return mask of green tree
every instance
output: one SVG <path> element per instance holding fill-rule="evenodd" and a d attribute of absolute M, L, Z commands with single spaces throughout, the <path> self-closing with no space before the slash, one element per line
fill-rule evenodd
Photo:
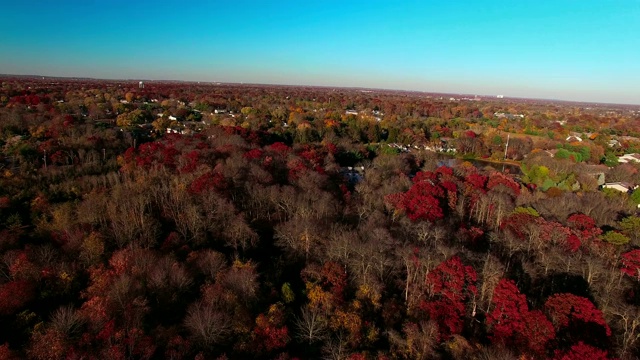
<path fill-rule="evenodd" d="M 640 217 L 634 216 L 633 215 L 623 219 L 619 222 L 619 226 L 622 231 L 625 235 L 629 236 L 634 243 L 637 243 L 640 238 Z"/>
<path fill-rule="evenodd" d="M 150 114 L 144 110 L 138 109 L 130 112 L 121 114 L 117 116 L 116 122 L 117 126 L 124 127 L 129 127 L 140 124 L 143 124 L 150 120 Z"/>
<path fill-rule="evenodd" d="M 562 159 L 568 159 L 570 156 L 571 155 L 569 151 L 565 149 L 560 149 L 556 152 L 555 157 L 555 158 Z"/>
<path fill-rule="evenodd" d="M 525 181 L 531 182 L 539 185 L 544 183 L 549 177 L 550 169 L 545 166 L 532 165 L 530 169 L 525 166 L 522 166 L 522 170 L 525 175 Z"/>
<path fill-rule="evenodd" d="M 516 207 L 513 211 L 513 214 L 527 214 L 535 217 L 539 217 L 540 215 L 534 208 L 530 207 L 524 207 L 518 206 L 520 207 Z"/>
<path fill-rule="evenodd" d="M 607 242 L 614 245 L 622 245 L 626 244 L 630 241 L 629 237 L 619 232 L 613 231 L 609 231 L 602 235 L 602 239 Z"/>
<path fill-rule="evenodd" d="M 281 289 L 282 297 L 283 301 L 288 304 L 289 303 L 293 302 L 295 299 L 295 294 L 291 288 L 290 284 L 288 282 L 283 284 Z"/>
<path fill-rule="evenodd" d="M 618 158 L 615 153 L 611 152 L 607 152 L 603 160 L 603 163 L 608 166 L 611 167 L 615 166 L 619 164 Z"/>
<path fill-rule="evenodd" d="M 640 204 L 640 188 L 638 188 L 634 190 L 631 195 L 630 198 L 633 203 L 637 205 Z"/>

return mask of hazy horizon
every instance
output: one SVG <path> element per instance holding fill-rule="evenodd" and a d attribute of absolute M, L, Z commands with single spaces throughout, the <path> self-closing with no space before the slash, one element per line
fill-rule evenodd
<path fill-rule="evenodd" d="M 640 104 L 640 1 L 562 1 L 554 3 L 493 1 L 468 1 L 427 4 L 418 1 L 380 2 L 376 1 L 343 3 L 335 1 L 312 4 L 284 1 L 274 3 L 239 1 L 216 4 L 198 1 L 181 4 L 167 1 L 129 3 L 122 1 L 103 3 L 73 1 L 59 3 L 38 1 L 26 4 L 16 2 L 4 4 L 0 20 L 0 32 L 4 34 L 0 47 L 0 73 L 106 79 L 137 79 L 371 88 L 445 93 L 491 95 L 503 94 L 508 97 L 548 99 L 602 103 Z"/>

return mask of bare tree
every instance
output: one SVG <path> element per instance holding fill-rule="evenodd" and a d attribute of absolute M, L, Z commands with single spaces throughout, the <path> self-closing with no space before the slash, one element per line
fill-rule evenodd
<path fill-rule="evenodd" d="M 171 293 L 177 293 L 187 290 L 192 283 L 192 279 L 184 267 L 184 266 L 169 257 L 162 257 L 155 265 L 148 276 L 150 288 L 160 291 L 167 291 Z"/>
<path fill-rule="evenodd" d="M 613 322 L 622 330 L 622 334 L 618 338 L 620 353 L 623 359 L 631 359 L 634 351 L 637 347 L 637 343 L 640 336 L 640 309 L 635 306 L 625 305 L 627 306 L 617 306 L 616 309 L 612 309 L 612 314 L 614 318 Z"/>
<path fill-rule="evenodd" d="M 51 327 L 57 331 L 69 337 L 72 337 L 80 333 L 85 322 L 81 315 L 71 305 L 67 305 L 59 308 L 54 312 L 51 318 Z"/>
<path fill-rule="evenodd" d="M 292 255 L 301 257 L 308 259 L 317 253 L 321 244 L 322 237 L 320 237 L 321 231 L 319 224 L 308 217 L 302 216 L 297 216 L 282 224 L 276 225 L 276 244 Z"/>
<path fill-rule="evenodd" d="M 238 260 L 222 277 L 223 284 L 229 289 L 235 293 L 239 300 L 247 303 L 255 299 L 258 288 L 258 276 L 254 265 L 247 263 L 241 263 Z"/>
<path fill-rule="evenodd" d="M 323 346 L 322 350 L 324 354 L 323 359 L 330 360 L 342 360 L 347 358 L 348 352 L 347 345 L 348 347 L 347 341 L 345 337 L 342 333 L 338 333 L 337 335 L 333 337 Z"/>
<path fill-rule="evenodd" d="M 524 357 L 516 355 L 513 350 L 508 348 L 505 345 L 499 344 L 497 345 L 492 345 L 485 347 L 481 348 L 478 354 L 478 360 L 514 360 L 521 359 Z"/>
<path fill-rule="evenodd" d="M 301 316 L 296 318 L 294 323 L 296 331 L 296 337 L 305 342 L 310 344 L 323 341 L 328 337 L 327 328 L 327 319 L 321 314 L 319 310 L 305 305 L 301 310 Z"/>
<path fill-rule="evenodd" d="M 403 326 L 403 334 L 399 334 L 393 330 L 389 331 L 389 339 L 395 352 L 402 358 L 409 359 L 430 359 L 434 358 L 436 354 L 435 349 L 438 344 L 439 331 L 437 324 L 431 321 L 427 322 L 423 321 L 418 323 L 408 323 Z"/>
<path fill-rule="evenodd" d="M 197 259 L 196 264 L 199 270 L 211 280 L 215 279 L 218 273 L 226 267 L 227 263 L 225 256 L 221 253 L 211 250 L 202 250 L 198 255 Z"/>
<path fill-rule="evenodd" d="M 212 305 L 206 305 L 201 302 L 197 302 L 191 306 L 187 312 L 184 322 L 185 327 L 189 330 L 194 340 L 205 347 L 210 347 L 225 340 L 227 336 L 231 333 L 231 324 L 225 312 L 216 310 Z"/>
<path fill-rule="evenodd" d="M 487 312 L 489 311 L 489 307 L 491 303 L 494 290 L 495 287 L 503 276 L 505 269 L 499 259 L 494 256 L 487 254 L 482 268 L 480 285 L 478 293 L 479 298 L 480 308 Z"/>

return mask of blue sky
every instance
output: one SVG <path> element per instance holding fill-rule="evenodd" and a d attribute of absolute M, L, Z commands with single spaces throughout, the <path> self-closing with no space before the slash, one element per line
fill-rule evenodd
<path fill-rule="evenodd" d="M 445 92 L 640 104 L 640 0 L 599 0 L 387 1 L 246 1 L 156 1 L 138 0 L 30 1 L 0 0 L 0 73 L 107 78 L 158 79 L 367 87 Z"/>

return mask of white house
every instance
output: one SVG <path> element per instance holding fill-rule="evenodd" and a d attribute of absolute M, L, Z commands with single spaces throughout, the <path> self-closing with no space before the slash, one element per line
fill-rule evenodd
<path fill-rule="evenodd" d="M 626 193 L 632 190 L 633 189 L 631 185 L 626 183 L 620 182 L 612 182 L 610 183 L 606 183 L 601 187 L 604 189 L 611 189 Z"/>
<path fill-rule="evenodd" d="M 626 154 L 617 158 L 619 163 L 640 162 L 640 154 L 634 153 L 632 154 Z"/>

